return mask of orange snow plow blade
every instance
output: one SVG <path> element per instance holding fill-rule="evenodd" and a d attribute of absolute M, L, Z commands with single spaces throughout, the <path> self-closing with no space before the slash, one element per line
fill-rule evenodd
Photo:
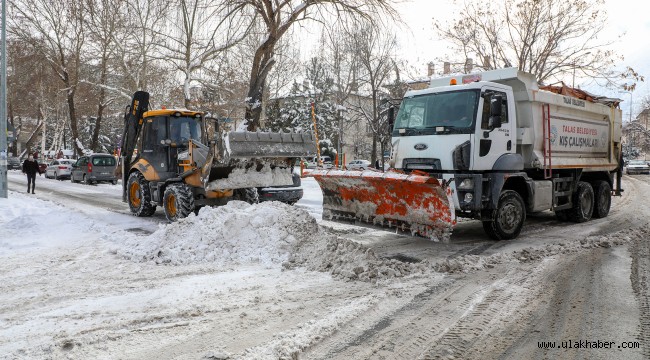
<path fill-rule="evenodd" d="M 320 185 L 323 195 L 323 219 L 361 221 L 385 227 L 395 228 L 434 240 L 448 240 L 452 227 L 456 224 L 451 189 L 444 187 L 439 180 L 425 173 L 419 172 L 408 174 L 390 170 L 386 172 L 370 171 L 315 170 L 305 175 L 313 177 Z"/>

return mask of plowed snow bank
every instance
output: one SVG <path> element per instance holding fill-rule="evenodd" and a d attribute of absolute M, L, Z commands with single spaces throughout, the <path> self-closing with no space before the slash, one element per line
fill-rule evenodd
<path fill-rule="evenodd" d="M 319 228 L 315 219 L 302 209 L 277 202 L 268 202 L 252 205 L 238 201 L 233 201 L 222 207 L 202 209 L 198 216 L 192 215 L 175 223 L 161 226 L 157 232 L 145 237 L 127 234 L 112 251 L 117 254 L 135 261 L 151 261 L 161 264 L 178 265 L 209 262 L 221 266 L 252 264 L 261 264 L 269 268 L 282 266 L 285 270 L 303 266 L 309 270 L 327 272 L 338 278 L 353 280 L 374 281 L 385 278 L 401 277 L 425 271 L 425 265 L 406 263 L 391 259 L 383 259 L 376 256 L 372 250 L 354 242 L 338 237 Z M 109 238 L 116 241 L 114 234 Z"/>

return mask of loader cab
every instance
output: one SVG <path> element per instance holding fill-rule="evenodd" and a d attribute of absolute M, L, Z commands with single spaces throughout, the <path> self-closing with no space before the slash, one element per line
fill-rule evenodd
<path fill-rule="evenodd" d="M 140 147 L 141 152 L 139 157 L 149 163 L 158 174 L 160 180 L 176 177 L 179 171 L 178 164 L 178 154 L 188 148 L 190 140 L 202 141 L 202 113 L 187 111 L 165 110 L 156 110 L 145 113 Z M 156 178 L 145 175 L 148 179 Z"/>

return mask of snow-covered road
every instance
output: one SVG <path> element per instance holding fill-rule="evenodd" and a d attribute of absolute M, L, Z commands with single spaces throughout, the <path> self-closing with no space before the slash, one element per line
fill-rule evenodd
<path fill-rule="evenodd" d="M 276 203 L 251 205 L 239 202 L 201 212 L 169 226 L 160 211 L 152 218 L 134 218 L 121 200 L 121 186 L 103 185 L 91 186 L 37 177 L 36 195 L 23 193 L 24 177 L 18 172 L 9 172 L 9 199 L 0 199 L 0 359 L 415 359 L 542 358 L 641 359 L 650 357 L 650 336 L 648 219 L 650 208 L 641 195 L 650 191 L 649 177 L 626 177 L 624 197 L 614 199 L 610 217 L 581 224 L 560 223 L 548 212 L 530 216 L 518 240 L 498 242 L 485 241 L 479 222 L 461 222 L 449 243 L 438 243 L 388 232 L 320 220 L 322 199 L 317 183 L 304 178 L 305 197 L 294 207 Z M 566 340 L 639 344 L 637 348 L 541 349 L 538 343 Z"/>

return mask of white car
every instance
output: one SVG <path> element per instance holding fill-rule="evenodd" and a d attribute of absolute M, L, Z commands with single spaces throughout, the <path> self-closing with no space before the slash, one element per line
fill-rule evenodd
<path fill-rule="evenodd" d="M 309 169 L 317 168 L 318 166 L 318 157 L 312 157 L 314 158 L 309 158 L 305 160 L 305 167 Z M 328 169 L 332 168 L 333 166 L 331 158 L 328 156 L 322 156 L 320 157 L 321 161 L 321 164 L 323 168 Z"/>
<path fill-rule="evenodd" d="M 630 160 L 627 165 L 626 173 L 629 174 L 650 174 L 650 167 L 646 161 L 644 160 Z"/>
<path fill-rule="evenodd" d="M 70 178 L 72 169 L 72 165 L 76 162 L 72 159 L 55 159 L 50 162 L 45 171 L 45 178 L 53 178 L 59 180 L 63 178 Z"/>
<path fill-rule="evenodd" d="M 371 165 L 370 161 L 366 160 L 353 160 L 346 165 L 347 169 L 354 170 L 365 170 L 371 167 Z"/>

